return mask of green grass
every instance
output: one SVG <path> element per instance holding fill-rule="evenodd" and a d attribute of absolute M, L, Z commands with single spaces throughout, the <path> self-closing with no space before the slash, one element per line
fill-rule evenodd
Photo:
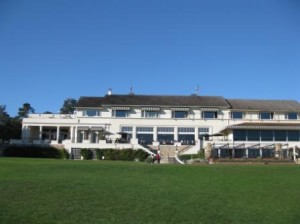
<path fill-rule="evenodd" d="M 70 161 L 42 159 L 0 158 L 0 223 L 24 223 L 28 224 L 59 223 L 162 223 L 285 223 L 300 223 L 300 167 L 291 165 L 256 165 L 244 166 L 216 165 L 204 166 L 158 165 L 131 162 L 87 161 Z"/>

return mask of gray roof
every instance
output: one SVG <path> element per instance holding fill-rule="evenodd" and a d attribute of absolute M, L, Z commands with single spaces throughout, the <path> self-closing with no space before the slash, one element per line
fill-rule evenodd
<path fill-rule="evenodd" d="M 289 100 L 251 100 L 231 99 L 227 99 L 227 101 L 230 105 L 233 110 L 246 110 L 267 111 L 300 111 L 300 105 L 297 101 Z"/>
<path fill-rule="evenodd" d="M 213 96 L 198 96 L 194 95 L 190 96 L 170 96 L 148 95 L 107 95 L 104 97 L 80 97 L 76 107 L 90 107 L 113 106 L 165 106 L 188 107 L 206 107 L 229 108 L 230 106 L 223 97 Z"/>
<path fill-rule="evenodd" d="M 84 108 L 88 107 L 93 108 L 99 108 L 105 106 L 143 106 L 160 107 L 164 106 L 169 107 L 186 107 L 219 108 L 226 108 L 234 110 L 249 111 L 249 110 L 260 111 L 281 111 L 300 112 L 300 105 L 297 101 L 289 100 L 254 100 L 232 99 L 226 99 L 222 97 L 218 96 L 200 96 L 196 95 L 186 96 L 172 96 L 150 95 L 117 95 L 106 95 L 103 97 L 80 97 L 77 103 L 76 108 Z"/>
<path fill-rule="evenodd" d="M 225 129 L 234 130 L 238 129 L 245 130 L 267 130 L 300 130 L 300 124 L 298 123 L 279 123 L 257 122 L 253 123 L 249 122 L 245 122 L 245 123 L 238 124 L 230 126 Z"/>
<path fill-rule="evenodd" d="M 80 97 L 78 101 L 77 102 L 76 107 L 79 108 L 81 107 L 85 108 L 89 107 L 91 108 L 95 108 L 102 107 L 103 97 Z"/>

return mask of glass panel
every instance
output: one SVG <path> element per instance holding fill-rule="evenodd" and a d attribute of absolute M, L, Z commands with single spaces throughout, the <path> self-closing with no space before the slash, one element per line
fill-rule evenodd
<path fill-rule="evenodd" d="M 173 144 L 174 142 L 174 135 L 172 134 L 158 134 L 157 138 L 160 143 L 160 144 L 164 145 L 169 144 Z"/>
<path fill-rule="evenodd" d="M 174 111 L 173 116 L 175 118 L 187 118 L 188 114 L 188 112 L 186 111 Z"/>
<path fill-rule="evenodd" d="M 199 132 L 203 132 L 208 133 L 209 132 L 209 128 L 199 128 Z"/>
<path fill-rule="evenodd" d="M 152 144 L 153 140 L 153 134 L 137 134 L 137 136 L 139 144 L 146 145 Z"/>
<path fill-rule="evenodd" d="M 261 133 L 261 141 L 273 141 L 273 131 L 271 130 L 262 130 Z"/>
<path fill-rule="evenodd" d="M 157 118 L 158 116 L 158 112 L 154 111 L 143 111 L 143 117 L 150 118 Z"/>
<path fill-rule="evenodd" d="M 137 127 L 137 132 L 153 132 L 153 128 L 151 127 Z"/>
<path fill-rule="evenodd" d="M 288 113 L 286 117 L 288 118 L 286 119 L 293 120 L 297 120 L 297 113 L 293 112 L 289 112 L 291 113 Z"/>
<path fill-rule="evenodd" d="M 258 149 L 253 148 L 249 148 L 248 151 L 248 158 L 256 158 L 260 157 L 260 150 Z"/>
<path fill-rule="evenodd" d="M 161 132 L 174 132 L 174 128 L 166 127 L 160 127 L 156 129 L 158 130 L 156 131 Z"/>
<path fill-rule="evenodd" d="M 249 130 L 247 131 L 248 137 L 248 141 L 259 141 L 260 139 L 260 131 L 253 130 Z"/>
<path fill-rule="evenodd" d="M 287 132 L 288 140 L 289 141 L 299 141 L 300 137 L 299 135 L 299 131 L 289 131 Z"/>
<path fill-rule="evenodd" d="M 261 112 L 260 115 L 260 119 L 273 119 L 273 113 L 267 112 Z"/>
<path fill-rule="evenodd" d="M 124 110 L 116 110 L 115 113 L 115 117 L 127 117 L 128 113 L 128 111 Z"/>
<path fill-rule="evenodd" d="M 203 112 L 202 113 L 202 117 L 205 118 L 211 119 L 216 118 L 217 118 L 217 112 L 205 111 Z"/>
<path fill-rule="evenodd" d="M 195 143 L 195 136 L 193 135 L 186 134 L 182 134 L 180 135 L 179 133 L 178 137 L 178 141 L 181 142 L 182 145 L 194 145 Z"/>
<path fill-rule="evenodd" d="M 122 127 L 122 132 L 132 132 L 132 127 L 127 126 L 123 126 L 125 127 Z"/>
<path fill-rule="evenodd" d="M 87 116 L 99 116 L 99 110 L 91 109 L 87 110 L 85 112 L 86 117 Z"/>
<path fill-rule="evenodd" d="M 194 133 L 195 129 L 193 128 L 178 128 L 178 132 L 192 133 Z"/>
<path fill-rule="evenodd" d="M 233 134 L 234 138 L 234 141 L 246 141 L 246 131 L 244 130 L 234 130 Z"/>
<path fill-rule="evenodd" d="M 274 131 L 275 141 L 286 141 L 287 137 L 286 139 L 287 135 L 286 137 L 287 134 L 286 131 L 276 130 Z"/>
<path fill-rule="evenodd" d="M 243 112 L 232 112 L 231 115 L 232 119 L 242 119 L 243 117 Z"/>

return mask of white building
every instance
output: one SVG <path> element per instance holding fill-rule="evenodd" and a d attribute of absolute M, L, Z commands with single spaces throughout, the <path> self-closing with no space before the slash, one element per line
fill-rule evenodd
<path fill-rule="evenodd" d="M 150 148 L 164 151 L 165 156 L 174 156 L 175 150 L 187 154 L 196 153 L 202 148 L 206 149 L 206 156 L 223 157 L 241 157 L 246 158 L 288 156 L 291 148 L 296 149 L 300 146 L 300 105 L 297 101 L 289 100 L 243 100 L 227 99 L 223 97 L 190 95 L 192 96 L 169 96 L 147 95 L 115 95 L 110 92 L 103 97 L 80 97 L 77 104 L 75 113 L 71 115 L 59 114 L 30 114 L 28 118 L 23 118 L 22 141 L 12 141 L 14 143 L 58 145 L 65 148 L 75 155 L 82 148 L 89 148 L 93 149 L 100 148 L 142 148 L 146 151 Z"/>

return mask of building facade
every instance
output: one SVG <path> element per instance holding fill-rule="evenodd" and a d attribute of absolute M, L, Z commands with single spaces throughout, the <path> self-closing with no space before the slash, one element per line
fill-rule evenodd
<path fill-rule="evenodd" d="M 127 148 L 141 148 L 145 150 L 166 148 L 187 154 L 197 153 L 201 149 L 206 149 L 206 155 L 220 158 L 225 157 L 245 158 L 264 157 L 287 157 L 291 155 L 291 149 L 295 152 L 300 146 L 300 105 L 297 101 L 289 100 L 245 100 L 227 99 L 217 96 L 200 96 L 196 95 L 184 96 L 134 95 L 135 94 L 123 95 L 109 93 L 102 97 L 80 97 L 77 103 L 75 114 L 30 114 L 28 118 L 23 118 L 22 131 L 22 140 L 15 140 L 11 143 L 40 144 L 48 144 L 61 146 L 72 152 L 82 148 L 114 148 L 118 149 Z"/>

